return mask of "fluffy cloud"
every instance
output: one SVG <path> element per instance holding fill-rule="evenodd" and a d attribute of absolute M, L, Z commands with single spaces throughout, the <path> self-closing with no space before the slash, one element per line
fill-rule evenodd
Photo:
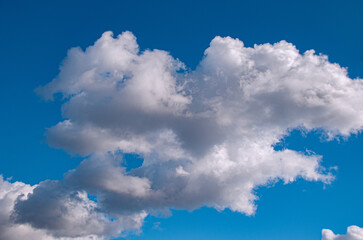
<path fill-rule="evenodd" d="M 148 212 L 172 208 L 193 210 L 205 205 L 220 210 L 227 208 L 250 216 L 256 210 L 254 188 L 281 180 L 288 184 L 299 178 L 327 183 L 333 180 L 333 176 L 321 166 L 322 157 L 310 152 L 302 153 L 287 149 L 277 151 L 273 147 L 293 129 L 299 128 L 308 131 L 319 129 L 329 139 L 340 136 L 346 137 L 361 130 L 363 125 L 363 79 L 349 79 L 346 69 L 329 62 L 326 56 L 314 54 L 313 49 L 302 54 L 293 45 L 284 41 L 274 44 L 256 45 L 252 48 L 245 47 L 239 39 L 217 37 L 213 39 L 202 61 L 195 70 L 187 69 L 181 61 L 160 50 L 146 50 L 141 53 L 132 32 L 125 32 L 113 39 L 112 32 L 105 32 L 102 37 L 84 51 L 79 48 L 72 48 L 61 66 L 59 75 L 47 85 L 38 88 L 37 92 L 46 99 L 51 99 L 58 94 L 63 98 L 63 121 L 48 129 L 46 134 L 49 145 L 85 156 L 84 161 L 75 169 L 66 173 L 63 180 L 55 181 L 47 180 L 31 188 L 26 197 L 13 199 L 10 207 L 12 226 L 26 226 L 35 231 L 42 231 L 54 237 L 78 237 L 91 236 L 106 238 L 140 228 L 143 219 Z M 126 171 L 124 153 L 140 155 L 143 159 L 142 167 Z"/>
<path fill-rule="evenodd" d="M 88 199 L 87 192 L 73 191 L 64 187 L 62 182 L 54 181 L 48 181 L 42 182 L 38 185 L 32 186 L 19 182 L 11 183 L 7 181 L 0 175 L 0 238 L 10 240 L 30 239 L 63 240 L 104 239 L 113 236 L 117 236 L 127 231 L 136 230 L 141 227 L 146 213 L 142 212 L 129 215 L 119 216 L 113 220 L 97 210 L 97 203 Z"/>
<path fill-rule="evenodd" d="M 267 137 L 276 142 L 290 129 L 300 127 L 308 129 L 323 128 L 330 137 L 338 134 L 346 136 L 361 129 L 363 113 L 361 107 L 363 86 L 361 79 L 348 79 L 346 70 L 335 64 L 329 63 L 326 56 L 314 54 L 313 49 L 301 55 L 293 45 L 284 41 L 274 44 L 257 45 L 253 48 L 247 48 L 237 39 L 216 37 L 205 52 L 205 56 L 196 71 L 178 71 L 185 66 L 178 60 L 173 58 L 165 52 L 158 50 L 139 52 L 135 37 L 128 31 L 113 39 L 111 32 L 107 32 L 84 52 L 78 48 L 71 49 L 63 63 L 60 74 L 50 83 L 36 90 L 48 100 L 58 92 L 67 100 L 62 109 L 65 120 L 48 130 L 47 134 L 50 145 L 86 155 L 96 152 L 105 152 L 117 149 L 127 152 L 147 153 L 154 150 L 153 144 L 165 130 L 171 130 L 185 151 L 204 154 L 216 145 L 220 145 L 232 139 Z"/>
<path fill-rule="evenodd" d="M 322 232 L 322 240 L 362 240 L 363 238 L 363 228 L 361 228 L 357 226 L 351 225 L 353 226 L 349 226 L 347 230 L 347 234 L 345 235 L 334 234 L 331 230 L 327 229 L 323 229 Z"/>

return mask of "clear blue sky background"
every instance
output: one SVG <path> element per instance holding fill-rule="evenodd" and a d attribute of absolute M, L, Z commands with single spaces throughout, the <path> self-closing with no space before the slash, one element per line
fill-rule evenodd
<path fill-rule="evenodd" d="M 301 52 L 312 49 L 329 56 L 330 61 L 347 68 L 351 78 L 363 77 L 363 0 L 333 1 L 229 1 L 81 1 L 20 1 L 0 0 L 0 106 L 2 114 L 0 120 L 0 173 L 15 180 L 33 184 L 46 179 L 61 179 L 64 172 L 77 166 L 82 158 L 75 156 L 70 156 L 61 150 L 51 149 L 45 142 L 44 131 L 61 120 L 60 102 L 45 102 L 33 92 L 35 88 L 48 82 L 57 75 L 59 65 L 69 49 L 76 46 L 84 48 L 92 44 L 107 29 L 117 34 L 129 29 L 135 34 L 141 48 L 160 49 L 168 51 L 191 68 L 195 68 L 212 38 L 217 35 L 238 38 L 248 45 L 286 40 L 296 45 Z M 220 213 L 213 209 L 203 208 L 190 213 L 186 211 L 172 211 L 174 217 L 168 218 L 148 217 L 140 237 L 130 236 L 129 239 L 293 239 L 321 239 L 321 228 L 329 228 L 338 233 L 345 233 L 346 227 L 354 224 L 363 227 L 363 135 L 351 136 L 347 141 L 322 142 L 317 134 L 313 133 L 303 136 L 297 131 L 283 141 L 284 146 L 297 150 L 309 149 L 323 156 L 323 166 L 337 166 L 336 179 L 331 185 L 301 181 L 288 185 L 278 183 L 273 187 L 263 187 L 256 190 L 260 198 L 256 215 L 249 217 L 226 210 Z"/>

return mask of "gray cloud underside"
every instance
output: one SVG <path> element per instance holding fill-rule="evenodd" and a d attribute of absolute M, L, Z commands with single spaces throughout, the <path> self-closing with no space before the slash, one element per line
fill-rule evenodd
<path fill-rule="evenodd" d="M 191 71 L 179 60 L 160 50 L 146 50 L 141 53 L 132 32 L 125 32 L 115 38 L 107 31 L 102 37 L 84 51 L 79 48 L 70 49 L 61 67 L 59 75 L 47 85 L 38 88 L 37 92 L 46 99 L 53 99 L 53 95 L 61 93 L 64 103 L 62 109 L 64 120 L 47 130 L 46 136 L 50 145 L 87 158 L 75 169 L 66 173 L 63 180 L 42 182 L 36 186 L 2 181 L 2 201 L 9 201 L 1 219 L 6 222 L 5 234 L 15 234 L 13 228 L 25 228 L 35 234 L 44 234 L 50 238 L 108 238 L 130 231 L 138 231 L 148 213 L 172 208 L 193 210 L 205 205 L 220 210 L 227 208 L 250 216 L 256 210 L 254 188 L 281 180 L 285 183 L 294 182 L 297 178 L 328 183 L 334 179 L 320 164 L 322 157 L 312 153 L 302 153 L 287 149 L 277 151 L 272 147 L 293 129 L 299 128 L 308 131 L 320 129 L 328 140 L 341 136 L 345 137 L 360 131 L 363 125 L 363 79 L 349 79 L 346 69 L 329 62 L 326 56 L 315 54 L 313 50 L 300 54 L 294 45 L 284 41 L 274 44 L 256 45 L 250 49 L 237 39 L 217 37 L 213 39 L 198 67 Z M 124 153 L 134 153 L 142 156 L 144 160 L 142 167 L 128 171 L 122 166 Z M 7 188 L 16 188 L 9 198 Z"/>

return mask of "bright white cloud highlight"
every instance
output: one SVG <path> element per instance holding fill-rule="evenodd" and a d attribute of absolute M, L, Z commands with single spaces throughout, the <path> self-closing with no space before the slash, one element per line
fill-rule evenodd
<path fill-rule="evenodd" d="M 327 183 L 334 179 L 320 164 L 323 157 L 310 153 L 302 153 L 287 149 L 276 151 L 273 146 L 294 129 L 299 128 L 309 131 L 319 129 L 330 139 L 339 136 L 348 136 L 361 130 L 363 125 L 363 79 L 349 79 L 346 69 L 329 62 L 326 56 L 315 54 L 313 50 L 300 54 L 294 45 L 284 41 L 274 44 L 256 45 L 252 48 L 245 47 L 239 39 L 217 37 L 213 39 L 200 64 L 194 71 L 190 70 L 179 60 L 160 50 L 146 50 L 141 53 L 132 32 L 124 32 L 113 39 L 112 32 L 105 32 L 97 42 L 83 51 L 79 48 L 71 48 L 61 67 L 59 75 L 51 82 L 37 89 L 38 93 L 46 99 L 53 99 L 55 94 L 60 94 L 65 102 L 62 108 L 64 121 L 48 129 L 46 134 L 49 145 L 86 156 L 85 160 L 75 169 L 65 174 L 65 179 L 58 181 L 45 181 L 31 188 L 28 195 L 22 199 L 12 201 L 8 208 L 13 210 L 13 226 L 27 226 L 57 237 L 82 237 L 90 235 L 105 238 L 140 228 L 143 219 L 148 212 L 173 208 L 192 210 L 206 205 L 221 210 L 226 208 L 249 215 L 253 215 L 256 210 L 254 188 L 281 180 L 285 183 L 290 183 L 299 178 Z M 140 154 L 144 160 L 142 167 L 128 171 L 122 166 L 124 153 Z M 88 194 L 96 197 L 97 201 L 90 200 Z"/>
<path fill-rule="evenodd" d="M 363 228 L 361 228 L 357 226 L 352 225 L 347 228 L 347 234 L 343 235 L 337 234 L 337 235 L 332 232 L 331 230 L 327 229 L 323 229 L 322 232 L 322 240 L 362 240 L 363 238 Z"/>

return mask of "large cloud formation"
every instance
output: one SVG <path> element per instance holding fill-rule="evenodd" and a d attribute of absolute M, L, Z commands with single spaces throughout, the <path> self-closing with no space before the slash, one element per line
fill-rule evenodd
<path fill-rule="evenodd" d="M 327 139 L 358 133 L 363 128 L 363 79 L 349 79 L 346 69 L 329 62 L 326 56 L 315 54 L 313 50 L 300 54 L 294 45 L 283 41 L 273 44 L 256 45 L 252 48 L 245 47 L 239 39 L 215 37 L 211 43 L 198 67 L 191 71 L 179 60 L 160 50 L 150 50 L 140 51 L 134 35 L 127 31 L 114 38 L 112 32 L 106 32 L 95 43 L 84 51 L 79 48 L 70 49 L 57 77 L 46 85 L 38 88 L 37 92 L 47 100 L 60 95 L 64 102 L 62 109 L 63 121 L 48 129 L 46 135 L 49 145 L 85 156 L 85 160 L 75 169 L 66 173 L 64 179 L 55 181 L 47 180 L 35 186 L 2 181 L 0 200 L 6 202 L 7 210 L 3 211 L 6 227 L 5 234 L 12 233 L 14 228 L 21 228 L 54 238 L 108 238 L 139 229 L 148 213 L 172 208 L 193 210 L 205 205 L 220 210 L 227 208 L 248 215 L 253 215 L 256 210 L 254 188 L 281 180 L 285 183 L 293 182 L 298 178 L 329 183 L 334 177 L 320 165 L 322 157 L 310 152 L 302 153 L 287 149 L 277 151 L 273 147 L 292 130 L 297 128 L 305 131 L 320 130 Z M 143 158 L 142 166 L 130 170 L 126 168 L 124 154 L 135 154 Z"/>

